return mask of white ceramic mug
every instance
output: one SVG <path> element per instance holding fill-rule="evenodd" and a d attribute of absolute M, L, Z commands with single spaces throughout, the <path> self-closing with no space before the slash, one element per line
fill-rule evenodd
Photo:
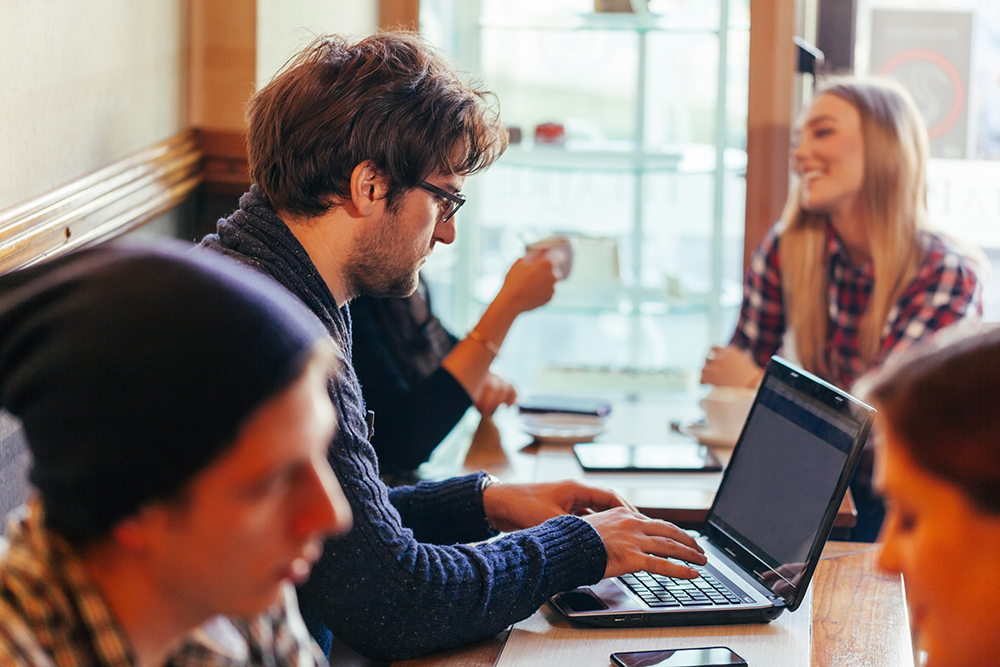
<path fill-rule="evenodd" d="M 573 263 L 573 246 L 569 237 L 563 236 L 552 236 L 527 245 L 526 254 L 545 252 L 552 261 L 560 279 L 564 279 L 569 276 Z"/>
<path fill-rule="evenodd" d="M 705 413 L 707 430 L 713 439 L 732 442 L 737 440 L 748 415 L 756 394 L 756 389 L 736 387 L 714 387 L 699 403 Z"/>

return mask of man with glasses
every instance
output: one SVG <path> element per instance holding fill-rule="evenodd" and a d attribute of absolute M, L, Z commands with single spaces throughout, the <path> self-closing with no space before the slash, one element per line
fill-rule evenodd
<path fill-rule="evenodd" d="M 233 215 L 202 243 L 275 278 L 312 309 L 344 351 L 347 371 L 331 379 L 330 394 L 337 410 L 338 428 L 327 455 L 354 513 L 354 531 L 337 541 L 328 541 L 309 581 L 300 588 L 300 605 L 315 637 L 328 646 L 332 636 L 379 661 L 406 658 L 486 638 L 531 614 L 554 593 L 640 569 L 667 575 L 695 577 L 696 571 L 667 558 L 702 564 L 706 561 L 691 537 L 671 524 L 642 516 L 615 494 L 571 482 L 531 485 L 503 484 L 483 473 L 443 481 L 388 489 L 380 479 L 361 387 L 351 368 L 351 319 L 347 303 L 357 295 L 406 296 L 417 286 L 417 272 L 437 242 L 455 241 L 455 213 L 465 198 L 459 193 L 468 175 L 489 167 L 505 149 L 506 135 L 487 93 L 464 81 L 416 36 L 385 32 L 352 44 L 338 37 L 321 37 L 292 61 L 249 102 L 247 137 L 252 186 Z M 478 344 L 488 352 L 494 343 L 482 322 L 477 327 Z M 553 262 L 543 254 L 537 261 L 551 274 Z M 525 288 L 518 296 L 530 302 L 534 290 Z M 487 368 L 493 356 L 485 353 L 481 361 Z"/>

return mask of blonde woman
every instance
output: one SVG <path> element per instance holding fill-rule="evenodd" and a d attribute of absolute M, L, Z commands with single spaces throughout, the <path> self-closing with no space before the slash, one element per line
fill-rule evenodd
<path fill-rule="evenodd" d="M 712 347 L 702 373 L 702 383 L 729 386 L 756 386 L 771 355 L 780 351 L 812 372 L 845 389 L 891 354 L 968 315 L 982 315 L 981 286 L 972 254 L 928 228 L 926 194 L 927 131 L 909 95 L 890 81 L 839 78 L 828 81 L 809 110 L 791 159 L 797 179 L 783 216 L 755 251 L 745 279 L 744 301 L 736 331 L 728 347 Z"/>

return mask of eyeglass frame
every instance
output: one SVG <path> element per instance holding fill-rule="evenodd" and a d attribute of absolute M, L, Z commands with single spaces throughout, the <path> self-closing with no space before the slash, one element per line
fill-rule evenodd
<path fill-rule="evenodd" d="M 425 180 L 422 180 L 417 183 L 417 187 L 445 199 L 449 202 L 449 209 L 446 211 L 441 223 L 448 222 L 467 201 L 467 197 L 463 194 L 450 192 L 430 183 Z"/>

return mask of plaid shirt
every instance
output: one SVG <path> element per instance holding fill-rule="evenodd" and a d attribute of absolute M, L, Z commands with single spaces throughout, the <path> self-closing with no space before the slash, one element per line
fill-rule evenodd
<path fill-rule="evenodd" d="M 129 643 L 84 566 L 64 540 L 48 531 L 41 524 L 40 504 L 33 500 L 24 511 L 13 514 L 9 522 L 10 547 L 0 566 L 0 665 L 7 667 L 133 667 L 137 664 Z M 327 663 L 309 637 L 296 606 L 292 586 L 286 586 L 285 600 L 257 618 L 247 621 L 216 617 L 192 633 L 168 663 L 168 667 L 313 667 Z"/>
<path fill-rule="evenodd" d="M 917 274 L 890 311 L 882 335 L 882 342 L 874 367 L 883 363 L 890 353 L 901 350 L 967 316 L 982 316 L 981 284 L 978 279 L 974 262 L 940 237 L 925 231 L 919 234 L 925 255 Z M 827 258 L 825 264 L 828 271 L 828 327 L 824 356 L 830 375 L 826 380 L 847 389 L 867 371 L 858 353 L 860 319 L 867 308 L 874 284 L 874 275 L 871 261 L 862 267 L 854 266 L 832 228 L 828 226 Z M 770 357 L 782 348 L 786 327 L 783 304 L 779 247 L 780 236 L 775 225 L 754 253 L 744 282 L 744 298 L 736 331 L 730 344 L 750 351 L 758 366 L 766 366 Z"/>

